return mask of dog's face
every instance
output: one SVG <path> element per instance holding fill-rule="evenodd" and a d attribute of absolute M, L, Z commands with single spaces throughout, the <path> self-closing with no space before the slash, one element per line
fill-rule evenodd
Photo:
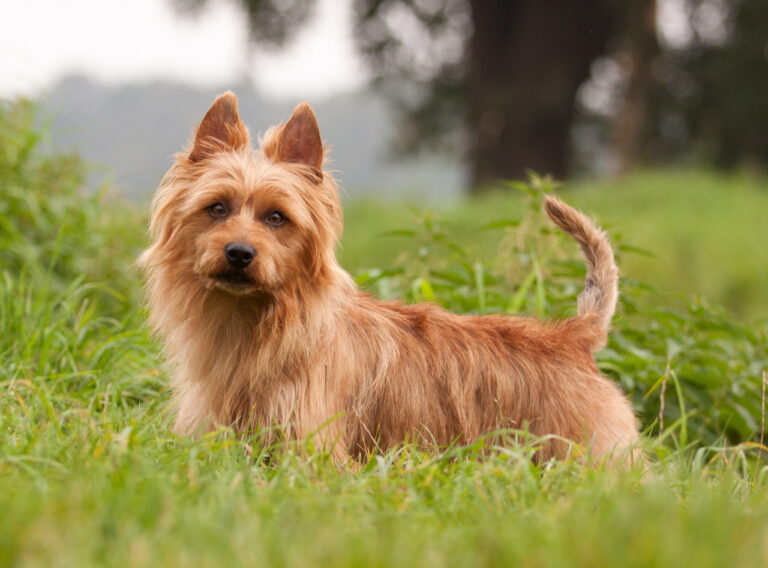
<path fill-rule="evenodd" d="M 336 187 L 332 179 L 322 173 L 323 149 L 314 114 L 307 104 L 298 105 L 288 123 L 268 130 L 259 152 L 251 150 L 248 134 L 237 113 L 237 101 L 233 94 L 224 94 L 216 100 L 198 128 L 192 150 L 178 159 L 156 197 L 152 226 L 155 242 L 146 255 L 148 264 L 161 257 L 190 272 L 189 276 L 206 289 L 216 289 L 232 295 L 273 294 L 322 279 L 324 271 L 335 264 L 333 250 L 341 229 L 341 214 Z"/>

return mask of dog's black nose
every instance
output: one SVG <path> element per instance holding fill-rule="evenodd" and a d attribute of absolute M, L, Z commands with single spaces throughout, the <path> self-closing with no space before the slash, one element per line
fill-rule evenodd
<path fill-rule="evenodd" d="M 230 265 L 238 269 L 242 269 L 248 266 L 252 261 L 256 253 L 255 249 L 246 243 L 238 242 L 233 242 L 225 246 L 225 255 Z"/>

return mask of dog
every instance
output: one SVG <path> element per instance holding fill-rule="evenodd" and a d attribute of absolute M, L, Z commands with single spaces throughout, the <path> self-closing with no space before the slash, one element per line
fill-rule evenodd
<path fill-rule="evenodd" d="M 626 396 L 599 372 L 591 353 L 604 345 L 617 300 L 618 271 L 607 237 L 589 218 L 549 195 L 543 204 L 551 220 L 579 243 L 588 267 L 586 286 L 578 299 L 578 316 L 548 324 L 524 317 L 454 315 L 429 302 L 413 305 L 375 299 L 359 290 L 334 257 L 342 229 L 342 212 L 337 184 L 324 166 L 327 158 L 312 108 L 300 103 L 286 123 L 268 129 L 256 151 L 238 113 L 238 99 L 230 91 L 218 97 L 204 116 L 188 149 L 177 156 L 152 200 L 151 244 L 138 261 L 146 274 L 150 324 L 164 341 L 164 352 L 170 364 L 176 416 L 173 430 L 180 435 L 196 435 L 223 425 L 243 433 L 279 427 L 280 435 L 297 440 L 312 439 L 342 464 L 409 442 L 435 447 L 468 443 L 499 429 L 518 429 L 542 438 L 534 459 L 564 458 L 576 444 L 590 456 L 601 457 L 628 450 L 638 438 L 638 426 Z"/>

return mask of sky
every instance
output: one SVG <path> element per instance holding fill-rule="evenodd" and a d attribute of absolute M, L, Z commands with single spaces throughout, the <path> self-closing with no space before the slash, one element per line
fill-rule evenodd
<path fill-rule="evenodd" d="M 209 6 L 197 16 L 181 16 L 173 11 L 171 0 L 0 0 L 0 97 L 38 95 L 58 79 L 71 73 L 82 73 L 111 84 L 158 79 L 169 79 L 202 86 L 220 86 L 249 77 L 262 94 L 276 98 L 285 96 L 320 97 L 361 86 L 366 80 L 365 66 L 356 55 L 351 34 L 351 0 L 318 0 L 318 13 L 285 48 L 278 52 L 248 49 L 246 25 L 233 0 L 209 0 Z"/>
<path fill-rule="evenodd" d="M 351 24 L 351 0 L 317 0 L 317 14 L 282 51 L 276 52 L 259 48 L 249 49 L 245 20 L 236 7 L 237 0 L 209 0 L 208 7 L 196 17 L 175 14 L 170 0 L 0 0 L 0 97 L 20 95 L 35 96 L 42 93 L 58 79 L 70 73 L 81 73 L 110 84 L 166 79 L 202 86 L 224 87 L 248 78 L 263 95 L 275 97 L 321 97 L 358 87 L 366 82 L 368 72 L 354 49 Z M 686 26 L 682 0 L 660 0 L 658 22 L 662 39 L 672 44 L 684 42 L 690 31 Z"/>

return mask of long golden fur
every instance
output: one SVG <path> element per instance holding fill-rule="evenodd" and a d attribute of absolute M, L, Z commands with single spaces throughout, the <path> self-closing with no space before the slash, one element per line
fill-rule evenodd
<path fill-rule="evenodd" d="M 179 155 L 153 200 L 152 244 L 139 258 L 146 275 L 151 326 L 162 336 L 171 369 L 177 414 L 174 431 L 186 436 L 223 424 L 244 431 L 276 425 L 292 439 L 314 437 L 340 461 L 393 447 L 407 439 L 442 445 L 467 442 L 498 428 L 526 428 L 534 435 L 551 435 L 537 455 L 538 460 L 564 456 L 571 440 L 584 445 L 595 457 L 628 447 L 637 437 L 637 423 L 625 396 L 598 372 L 591 352 L 603 346 L 616 301 L 618 274 L 607 238 L 587 217 L 549 196 L 544 207 L 555 223 L 577 240 L 588 262 L 588 277 L 576 317 L 548 325 L 528 318 L 497 316 L 458 316 L 429 303 L 413 305 L 378 301 L 359 291 L 337 262 L 334 251 L 343 227 L 337 185 L 323 166 L 325 156 L 315 117 L 308 104 L 299 105 L 287 123 L 268 130 L 258 151 L 251 148 L 248 132 L 238 116 L 236 96 L 228 92 L 217 98 L 199 126 L 191 149 Z M 232 242 L 240 247 L 229 258 Z"/>

